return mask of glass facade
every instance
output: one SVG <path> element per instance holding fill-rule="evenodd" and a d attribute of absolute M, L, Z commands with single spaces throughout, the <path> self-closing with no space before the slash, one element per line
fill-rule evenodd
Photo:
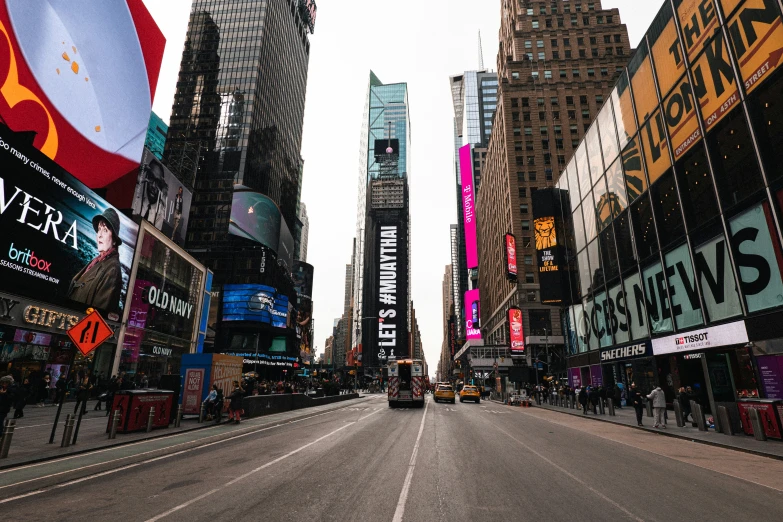
<path fill-rule="evenodd" d="M 783 73 L 778 69 L 783 33 L 779 3 L 773 0 L 667 0 L 556 185 L 569 194 L 571 204 L 563 218 L 573 232 L 571 303 L 566 315 L 568 353 L 575 354 L 749 317 L 783 307 L 781 231 L 783 111 Z"/>

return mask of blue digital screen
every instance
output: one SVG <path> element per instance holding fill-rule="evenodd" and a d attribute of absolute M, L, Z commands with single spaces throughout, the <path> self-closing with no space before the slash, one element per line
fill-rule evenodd
<path fill-rule="evenodd" d="M 223 306 L 223 321 L 249 321 L 265 323 L 278 328 L 284 328 L 288 327 L 289 305 L 289 298 L 285 295 L 279 294 L 275 288 L 263 285 L 253 284 L 238 285 L 234 284 L 224 285 Z"/>

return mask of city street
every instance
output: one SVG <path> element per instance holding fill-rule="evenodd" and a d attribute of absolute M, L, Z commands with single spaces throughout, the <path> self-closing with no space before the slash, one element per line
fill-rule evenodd
<path fill-rule="evenodd" d="M 265 426 L 216 442 L 213 430 L 203 430 L 207 446 L 191 447 L 180 452 L 74 480 L 63 473 L 63 483 L 41 488 L 38 479 L 21 486 L 0 485 L 1 508 L 7 520 L 59 520 L 88 516 L 96 520 L 298 520 L 451 520 L 514 519 L 581 520 L 696 520 L 715 513 L 722 520 L 778 520 L 783 508 L 783 461 L 746 454 L 539 409 L 513 408 L 492 402 L 436 405 L 428 395 L 425 409 L 389 409 L 384 395 L 372 395 L 320 414 L 309 413 L 302 421 L 275 423 L 274 416 L 243 422 L 245 430 L 263 420 Z M 42 465 L 52 473 L 66 466 L 77 467 L 79 456 Z M 29 477 L 30 468 L 0 472 L 0 484 L 7 484 L 14 475 Z"/>

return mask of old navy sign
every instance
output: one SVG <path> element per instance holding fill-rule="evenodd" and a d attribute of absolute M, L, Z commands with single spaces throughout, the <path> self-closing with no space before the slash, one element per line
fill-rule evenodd
<path fill-rule="evenodd" d="M 675 353 L 706 349 L 749 342 L 744 320 L 731 323 L 674 335 L 653 340 L 653 351 L 655 355 Z"/>
<path fill-rule="evenodd" d="M 649 341 L 635 344 L 601 351 L 600 356 L 602 362 L 620 361 L 635 358 L 650 356 L 652 355 L 651 345 Z"/>

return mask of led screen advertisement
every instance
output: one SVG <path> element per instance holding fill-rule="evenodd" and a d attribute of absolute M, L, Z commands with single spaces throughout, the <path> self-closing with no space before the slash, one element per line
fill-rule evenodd
<path fill-rule="evenodd" d="M 248 190 L 241 186 L 236 186 L 232 202 L 229 229 L 230 234 L 257 242 L 274 250 L 279 260 L 285 261 L 288 267 L 292 267 L 293 261 L 294 240 L 285 221 L 282 216 L 278 207 L 270 198 L 262 194 Z"/>
<path fill-rule="evenodd" d="M 480 294 L 478 288 L 465 292 L 465 308 L 466 340 L 478 340 L 482 338 L 480 329 L 481 325 L 480 316 Z"/>
<path fill-rule="evenodd" d="M 471 146 L 465 145 L 459 149 L 459 157 L 461 181 L 462 199 L 463 212 L 465 236 L 465 244 L 467 259 L 467 268 L 469 269 L 478 267 L 476 224 L 475 205 L 473 179 L 473 166 Z"/>
<path fill-rule="evenodd" d="M 179 245 L 183 245 L 186 235 L 191 204 L 192 194 L 148 149 L 145 148 L 132 203 L 132 215 L 144 218 Z"/>
<path fill-rule="evenodd" d="M 518 273 L 516 250 L 516 240 L 514 234 L 506 233 L 504 240 L 504 245 L 506 254 L 507 276 L 511 281 L 516 281 Z"/>
<path fill-rule="evenodd" d="M 376 360 L 381 362 L 387 358 L 399 358 L 408 356 L 408 298 L 407 241 L 406 224 L 401 222 L 385 221 L 377 224 L 375 234 L 374 279 L 373 283 L 377 284 L 376 301 L 374 305 L 377 310 L 377 328 L 370 322 L 366 327 L 371 330 L 378 329 L 370 335 L 377 339 Z"/>
<path fill-rule="evenodd" d="M 525 355 L 525 341 L 522 314 L 522 310 L 516 307 L 513 307 L 508 310 L 509 337 L 509 342 L 510 350 L 512 355 Z"/>
<path fill-rule="evenodd" d="M 276 328 L 288 328 L 291 309 L 288 297 L 278 292 L 275 288 L 257 284 L 229 284 L 223 286 L 223 321 L 247 321 L 263 323 Z"/>
<path fill-rule="evenodd" d="M 51 0 L 0 0 L 0 116 L 14 132 L 29 131 L 35 148 L 70 172 L 90 188 L 103 187 L 137 167 L 141 156 L 165 44 L 165 39 L 141 0 L 118 0 L 107 2 L 91 2 L 88 8 L 80 8 L 71 3 Z"/>
<path fill-rule="evenodd" d="M 294 287 L 297 294 L 297 313 L 296 326 L 297 336 L 300 341 L 300 352 L 304 353 L 303 357 L 311 352 L 312 312 L 312 293 L 314 270 L 312 265 L 299 261 L 295 261 L 292 276 L 294 283 Z"/>
<path fill-rule="evenodd" d="M 558 304 L 563 302 L 563 298 L 567 293 L 567 268 L 563 265 L 564 253 L 564 246 L 558 233 L 559 216 L 561 215 L 560 200 L 560 193 L 555 189 L 540 189 L 533 196 L 533 205 L 535 244 L 537 255 L 538 276 L 541 295 L 541 302 L 545 304 Z"/>
<path fill-rule="evenodd" d="M 61 305 L 71 309 L 82 310 L 91 307 L 98 309 L 110 320 L 118 320 L 123 310 L 138 231 L 138 226 L 31 145 L 27 140 L 0 124 L 0 231 L 0 289 L 22 296 Z"/>

